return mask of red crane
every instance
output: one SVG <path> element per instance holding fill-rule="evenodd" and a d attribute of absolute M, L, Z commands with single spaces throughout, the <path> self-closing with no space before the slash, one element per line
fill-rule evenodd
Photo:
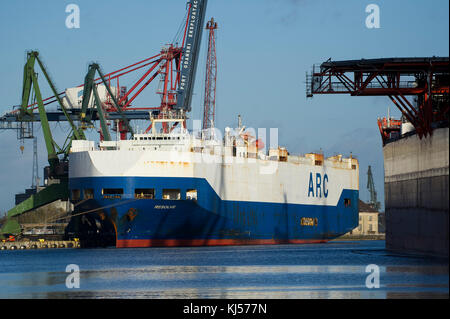
<path fill-rule="evenodd" d="M 315 94 L 349 94 L 353 96 L 387 96 L 402 113 L 405 118 L 413 125 L 420 138 L 432 134 L 435 123 L 448 123 L 449 117 L 449 57 L 429 57 L 415 58 L 392 58 L 333 61 L 329 60 L 321 64 L 320 68 L 313 68 L 313 75 L 307 75 L 307 97 L 311 97 Z M 378 121 L 384 142 L 393 131 L 400 131 L 401 122 L 389 118 Z M 413 97 L 414 101 L 410 101 L 407 97 Z"/>
<path fill-rule="evenodd" d="M 206 23 L 206 28 L 209 32 L 208 49 L 206 66 L 205 89 L 204 105 L 203 124 L 202 126 L 203 130 L 209 129 L 214 127 L 215 115 L 216 86 L 217 72 L 217 63 L 215 43 L 215 31 L 217 28 L 217 24 L 212 17 L 211 20 Z"/>
<path fill-rule="evenodd" d="M 207 0 L 187 0 L 187 14 L 186 19 L 183 23 L 184 29 L 181 35 L 181 46 L 172 43 L 165 46 L 158 54 L 115 71 L 103 75 L 110 87 L 117 86 L 117 106 L 128 116 L 134 111 L 152 110 L 156 117 L 186 117 L 186 113 L 190 112 L 198 58 L 198 53 L 200 46 L 207 4 Z M 162 78 L 157 92 L 161 97 L 161 102 L 159 106 L 132 107 L 132 103 L 147 86 L 158 76 Z M 119 80 L 128 74 L 142 69 L 147 71 L 127 90 L 127 86 L 122 86 Z M 108 120 L 110 114 L 117 110 L 110 101 L 105 101 L 103 106 Z M 121 139 L 125 139 L 128 132 L 126 125 L 121 119 L 117 128 L 121 135 Z M 8 117 L 9 122 L 14 117 L 17 122 L 18 109 L 6 114 L 4 118 L 0 118 L 0 123 Z M 58 101 L 54 95 L 43 100 L 44 106 Z M 37 109 L 37 103 L 28 105 L 28 109 L 33 110 Z M 74 120 L 81 120 L 79 114 L 71 114 Z M 93 82 L 97 85 L 101 83 L 101 78 L 96 78 Z M 164 133 L 169 131 L 168 125 L 163 123 Z M 57 95 L 62 99 L 66 92 L 62 92 Z M 148 113 L 144 118 L 148 118 Z M 78 86 L 84 87 L 84 84 Z M 150 130 L 151 126 L 146 131 Z"/>

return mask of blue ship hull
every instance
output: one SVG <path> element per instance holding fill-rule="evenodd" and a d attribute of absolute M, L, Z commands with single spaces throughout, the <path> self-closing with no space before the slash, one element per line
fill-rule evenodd
<path fill-rule="evenodd" d="M 86 235 L 102 232 L 111 236 L 117 247 L 184 246 L 256 244 L 303 243 L 323 242 L 343 235 L 358 225 L 358 199 L 359 195 L 357 190 L 343 190 L 336 206 L 305 205 L 286 203 L 255 202 L 222 200 L 204 178 L 136 177 L 90 177 L 69 179 L 69 188 L 73 190 L 93 189 L 93 194 L 88 198 L 81 198 L 73 201 L 76 206 L 68 232 L 77 233 L 83 223 L 92 226 Z M 154 199 L 145 199 L 135 198 L 134 189 L 152 187 L 155 191 Z M 181 196 L 179 200 L 162 199 L 162 188 L 169 189 L 180 189 Z M 116 196 L 104 196 L 101 191 L 105 188 L 122 188 L 124 193 Z M 186 199 L 186 191 L 194 187 L 198 192 L 197 200 Z"/>

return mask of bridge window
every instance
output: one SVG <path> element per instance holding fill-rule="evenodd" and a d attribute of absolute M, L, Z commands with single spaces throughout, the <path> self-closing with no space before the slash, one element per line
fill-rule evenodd
<path fill-rule="evenodd" d="M 135 189 L 135 198 L 138 199 L 154 199 L 155 195 L 155 190 L 153 189 Z"/>
<path fill-rule="evenodd" d="M 106 189 L 102 189 L 102 194 L 104 198 L 108 198 L 112 199 L 117 198 L 121 198 L 123 194 L 123 189 L 121 188 L 104 188 Z"/>
<path fill-rule="evenodd" d="M 195 189 L 188 189 L 186 192 L 186 199 L 189 200 L 197 200 L 197 190 Z"/>
<path fill-rule="evenodd" d="M 90 189 L 84 189 L 84 199 L 93 199 L 94 197 L 94 190 L 89 188 Z"/>
<path fill-rule="evenodd" d="M 351 200 L 347 198 L 345 198 L 344 201 L 344 206 L 347 207 L 351 206 Z"/>
<path fill-rule="evenodd" d="M 106 188 L 102 190 L 102 194 L 105 195 L 122 195 L 123 193 L 123 189 L 121 188 Z"/>
<path fill-rule="evenodd" d="M 181 198 L 181 194 L 180 189 L 163 189 L 163 196 L 162 198 L 166 200 L 180 200 Z"/>

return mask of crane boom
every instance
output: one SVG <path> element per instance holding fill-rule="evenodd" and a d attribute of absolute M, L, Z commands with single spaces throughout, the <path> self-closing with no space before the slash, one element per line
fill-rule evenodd
<path fill-rule="evenodd" d="M 186 32 L 186 40 L 183 49 L 180 68 L 180 80 L 177 92 L 177 103 L 174 107 L 174 109 L 189 112 L 191 111 L 191 102 L 195 78 L 201 40 L 207 4 L 207 0 L 188 0 L 189 9 L 188 14 L 189 15 Z"/>

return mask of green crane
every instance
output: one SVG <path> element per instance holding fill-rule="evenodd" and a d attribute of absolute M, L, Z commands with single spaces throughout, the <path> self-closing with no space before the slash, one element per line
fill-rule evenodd
<path fill-rule="evenodd" d="M 94 63 L 89 66 L 89 70 L 85 78 L 81 114 L 74 117 L 73 111 L 70 115 L 62 101 L 40 58 L 38 52 L 31 51 L 27 53 L 27 59 L 24 69 L 23 85 L 21 105 L 17 119 L 20 123 L 31 123 L 37 120 L 31 106 L 37 105 L 38 111 L 48 156 L 48 161 L 50 166 L 49 177 L 54 180 L 50 185 L 30 197 L 8 211 L 6 222 L 0 227 L 0 237 L 10 234 L 16 235 L 21 233 L 21 227 L 18 221 L 20 215 L 57 200 L 68 200 L 68 157 L 71 145 L 73 140 L 86 140 L 83 130 L 84 124 L 92 124 L 92 108 L 88 114 L 89 101 L 93 93 L 97 113 L 97 117 L 100 121 L 102 135 L 104 140 L 111 140 L 106 121 L 105 113 L 97 91 L 97 84 L 94 77 L 97 71 L 122 121 L 130 134 L 134 134 L 126 114 L 122 111 L 103 74 L 98 64 Z M 54 139 L 50 128 L 49 121 L 44 105 L 35 68 L 36 60 L 49 85 L 71 129 L 62 147 L 58 146 Z M 78 128 L 74 123 L 74 119 L 80 121 L 82 125 Z"/>
<path fill-rule="evenodd" d="M 112 100 L 114 106 L 120 115 L 124 124 L 129 132 L 133 135 L 133 130 L 129 123 L 129 121 L 119 106 L 116 97 L 112 92 L 98 64 L 93 63 L 90 64 L 88 72 L 85 78 L 83 93 L 81 113 L 81 120 L 83 124 L 89 123 L 90 125 L 91 119 L 91 114 L 92 113 L 88 114 L 88 106 L 92 93 L 94 97 L 94 103 L 96 107 L 98 118 L 100 122 L 101 132 L 104 140 L 109 141 L 111 140 L 111 138 L 107 125 L 104 111 L 98 94 L 97 87 L 95 80 L 95 75 L 96 71 L 97 71 L 108 93 Z"/>
<path fill-rule="evenodd" d="M 72 140 L 80 140 L 85 139 L 85 135 L 81 129 L 77 128 L 68 113 L 59 95 L 42 62 L 39 57 L 39 53 L 35 51 L 31 51 L 27 53 L 27 61 L 24 68 L 23 88 L 22 93 L 22 99 L 20 111 L 19 120 L 25 122 L 30 122 L 34 121 L 33 109 L 28 106 L 36 102 L 38 109 L 46 147 L 48 155 L 48 161 L 50 165 L 50 175 L 61 175 L 62 162 L 66 161 L 68 156 Z M 68 136 L 62 148 L 54 141 L 50 128 L 39 85 L 37 75 L 34 70 L 36 60 L 62 110 L 72 130 Z M 58 155 L 64 155 L 61 161 Z M 33 95 L 34 92 L 34 97 L 30 99 Z"/>
<path fill-rule="evenodd" d="M 379 211 L 380 207 L 380 202 L 377 201 L 377 192 L 376 192 L 371 169 L 371 167 L 369 164 L 368 169 L 368 173 L 367 190 L 368 188 L 370 194 L 370 198 L 369 205 L 376 210 Z"/>
<path fill-rule="evenodd" d="M 17 218 L 24 213 L 53 202 L 57 200 L 68 200 L 68 176 L 67 172 L 68 162 L 67 160 L 71 145 L 72 140 L 79 140 L 86 139 L 82 130 L 76 127 L 64 106 L 58 94 L 56 89 L 39 57 L 39 53 L 35 51 L 31 51 L 27 53 L 27 61 L 24 67 L 24 74 L 21 106 L 18 118 L 19 122 L 31 122 L 35 121 L 34 109 L 28 106 L 37 104 L 38 111 L 48 156 L 48 161 L 50 166 L 49 175 L 54 181 L 47 187 L 33 195 L 8 211 L 6 221 L 0 229 L 0 237 L 10 234 L 17 235 L 21 233 L 22 230 Z M 59 147 L 54 140 L 51 132 L 38 81 L 37 74 L 34 69 L 36 60 L 61 108 L 72 130 L 65 140 L 63 147 Z M 62 154 L 62 158 L 58 157 Z"/>

